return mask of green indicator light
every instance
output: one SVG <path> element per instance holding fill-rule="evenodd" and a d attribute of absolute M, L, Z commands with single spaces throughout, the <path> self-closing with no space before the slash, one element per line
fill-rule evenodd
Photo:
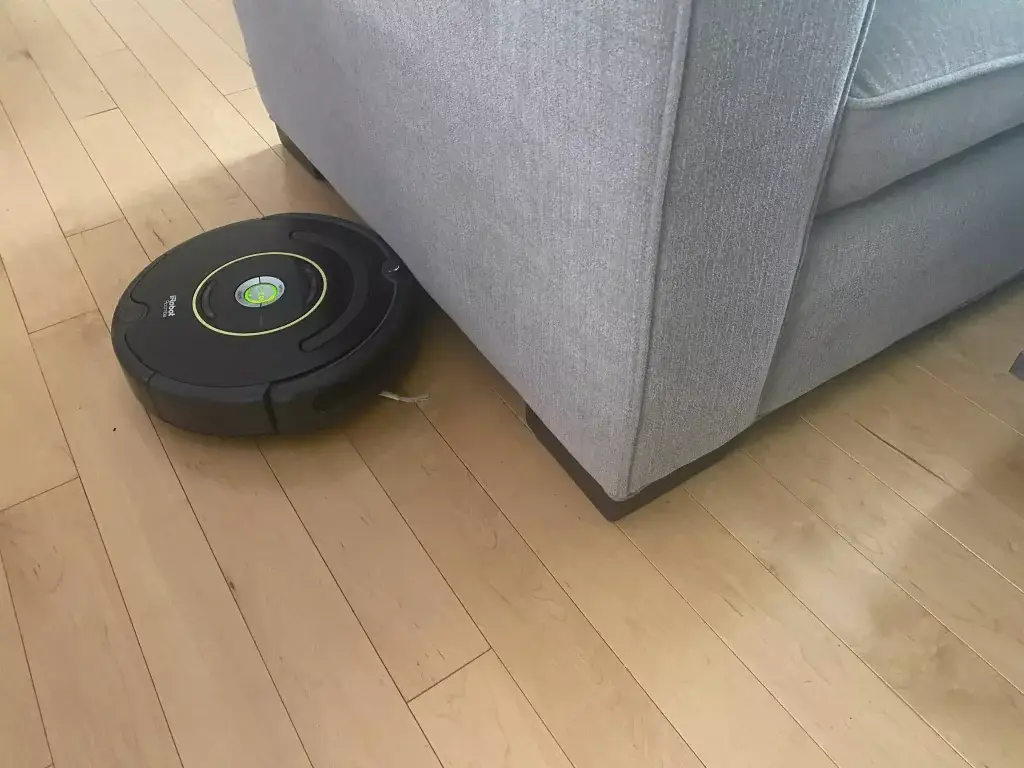
<path fill-rule="evenodd" d="M 271 303 L 277 299 L 278 295 L 278 290 L 276 286 L 264 283 L 260 283 L 247 289 L 245 293 L 245 299 L 248 303 L 256 305 L 262 305 Z"/>

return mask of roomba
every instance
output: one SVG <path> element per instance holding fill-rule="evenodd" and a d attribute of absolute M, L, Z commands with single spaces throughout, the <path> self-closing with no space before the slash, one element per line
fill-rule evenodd
<path fill-rule="evenodd" d="M 130 284 L 118 304 L 111 327 L 114 351 L 136 395 L 150 411 L 171 424 L 200 433 L 235 436 L 308 431 L 331 423 L 393 383 L 411 358 L 416 282 L 394 252 L 371 230 L 347 220 L 308 214 L 286 214 L 232 224 L 200 235 L 159 257 Z"/>

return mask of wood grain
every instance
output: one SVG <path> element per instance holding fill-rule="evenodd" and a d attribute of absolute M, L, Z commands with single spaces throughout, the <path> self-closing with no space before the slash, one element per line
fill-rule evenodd
<path fill-rule="evenodd" d="M 256 86 L 253 74 L 247 62 L 240 57 L 182 0 L 137 0 L 205 76 L 224 94 L 231 94 Z"/>
<path fill-rule="evenodd" d="M 248 441 L 226 441 L 191 435 L 163 425 L 160 435 L 234 596 L 275 681 L 311 761 L 316 768 L 401 766 L 411 768 L 439 768 L 435 757 L 393 683 L 256 445 Z"/>
<path fill-rule="evenodd" d="M 0 698 L 0 753 L 10 765 L 31 768 L 44 768 L 52 762 L 32 681 L 30 676 L 21 635 L 9 590 L 0 545 L 0 678 L 3 682 L 3 694 Z M 0 512 L 0 540 L 3 535 L 4 517 Z"/>
<path fill-rule="evenodd" d="M 278 147 L 281 143 L 275 124 L 269 115 L 257 88 L 253 87 L 228 96 L 229 100 L 238 111 L 271 147 Z"/>
<path fill-rule="evenodd" d="M 0 510 L 8 507 L 70 480 L 76 476 L 76 470 L 58 421 L 6 275 L 0 264 L 0 358 L 3 362 L 0 366 Z"/>
<path fill-rule="evenodd" d="M 111 350 L 107 330 L 98 314 L 90 314 L 35 334 L 33 341 L 113 566 L 185 766 L 189 768 L 223 768 L 230 765 L 251 768 L 309 768 L 308 761 L 271 680 L 147 416 L 131 394 Z"/>
<path fill-rule="evenodd" d="M 295 439 L 276 438 L 262 441 L 263 449 L 277 477 L 406 699 L 411 699 L 487 650 L 487 643 L 382 489 L 344 436 L 337 432 Z"/>
<path fill-rule="evenodd" d="M 259 217 L 260 213 L 213 153 L 129 50 L 120 50 L 92 58 L 91 64 L 124 115 L 203 228 L 210 229 L 247 219 Z"/>
<path fill-rule="evenodd" d="M 21 143 L 57 220 L 66 235 L 105 224 L 120 217 L 118 208 L 28 51 L 20 50 L 0 61 L 0 100 Z"/>
<path fill-rule="evenodd" d="M 5 113 L 0 109 L 0 203 L 0 254 L 27 328 L 30 332 L 94 309 L 94 303 L 79 269 Z"/>
<path fill-rule="evenodd" d="M 444 334 L 432 335 L 425 360 L 409 385 L 410 390 L 431 393 L 422 410 L 569 595 L 705 765 L 831 765 L 829 760 L 786 710 L 788 702 L 775 690 L 764 686 L 617 528 L 608 524 L 495 393 L 489 368 L 458 335 Z M 434 496 L 449 490 L 441 487 L 432 490 Z M 682 646 L 672 639 L 688 638 Z"/>
<path fill-rule="evenodd" d="M 81 118 L 113 108 L 114 104 L 84 59 L 78 48 L 65 31 L 44 0 L 4 0 L 3 6 L 16 28 L 25 48 L 31 56 L 69 120 Z"/>
<path fill-rule="evenodd" d="M 483 765 L 492 768 L 572 768 L 570 763 L 496 656 L 489 651 L 411 703 L 412 709 L 446 768 L 476 768 Z"/>
<path fill-rule="evenodd" d="M 146 665 L 80 483 L 75 480 L 0 515 L 0 552 L 4 558 L 55 763 L 68 768 L 118 767 L 182 768 Z"/>
<path fill-rule="evenodd" d="M 76 121 L 75 129 L 93 160 L 147 254 L 152 259 L 200 233 L 201 227 L 119 110 L 113 110 Z"/>
<path fill-rule="evenodd" d="M 907 503 L 806 423 L 796 420 L 764 433 L 747 447 L 754 459 L 855 548 L 1020 689 L 1024 687 L 1024 594 L 981 560 Z"/>
<path fill-rule="evenodd" d="M 102 17 L 90 0 L 45 0 L 51 9 L 82 54 L 88 59 L 94 56 L 123 49 L 124 44 Z"/>
<path fill-rule="evenodd" d="M 735 454 L 688 482 L 687 487 L 694 497 L 821 621 L 926 721 L 935 731 L 908 717 L 892 720 L 890 737 L 902 739 L 901 751 L 916 756 L 899 762 L 904 765 L 935 765 L 951 760 L 947 746 L 935 734 L 936 730 L 975 765 L 1013 766 L 1024 754 L 1019 693 L 961 641 L 743 453 Z"/>
<path fill-rule="evenodd" d="M 1020 470 L 1021 444 L 1017 435 L 925 373 L 900 363 L 902 382 L 887 372 L 864 371 L 862 375 L 852 376 L 814 397 L 802 412 L 807 421 L 925 515 L 1020 588 L 1024 588 L 1024 500 L 1011 490 L 1001 488 Z M 1017 470 L 1008 464 L 1016 454 Z"/>
<path fill-rule="evenodd" d="M 324 184 L 316 181 L 296 163 L 278 156 L 220 92 L 134 0 L 96 0 L 97 7 L 153 78 L 260 210 L 265 214 L 294 210 L 299 210 L 337 215 L 351 218 L 353 214 L 346 204 Z"/>
<path fill-rule="evenodd" d="M 242 33 L 232 0 L 184 0 L 187 5 L 241 58 L 248 63 L 249 59 Z"/>
<path fill-rule="evenodd" d="M 121 219 L 110 224 L 69 237 L 68 242 L 83 273 L 105 321 L 109 328 L 117 304 L 128 285 L 150 263 L 133 231 L 125 220 Z"/>
<path fill-rule="evenodd" d="M 355 421 L 348 430 L 358 452 L 366 462 L 576 768 L 635 766 L 698 766 L 699 762 L 659 711 L 439 435 L 413 406 L 383 402 Z"/>
<path fill-rule="evenodd" d="M 997 296 L 941 325 L 929 339 L 906 350 L 910 359 L 962 395 L 1024 435 L 1024 390 L 1019 379 L 1009 373 L 1010 367 L 1024 348 L 1024 287 L 1019 284 L 1000 292 Z"/>

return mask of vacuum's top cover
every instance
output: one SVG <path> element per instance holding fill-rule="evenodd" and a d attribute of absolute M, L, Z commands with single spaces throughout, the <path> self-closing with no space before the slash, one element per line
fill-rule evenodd
<path fill-rule="evenodd" d="M 282 215 L 230 225 L 203 234 L 167 252 L 138 277 L 121 300 L 114 318 L 126 346 L 143 367 L 175 382 L 202 387 L 239 387 L 277 382 L 310 373 L 348 354 L 366 340 L 384 320 L 404 279 L 405 269 L 386 245 L 364 228 L 343 220 L 310 215 Z"/>

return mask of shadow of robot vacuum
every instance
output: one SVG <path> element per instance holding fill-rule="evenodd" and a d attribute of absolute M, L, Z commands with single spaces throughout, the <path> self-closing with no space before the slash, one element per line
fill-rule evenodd
<path fill-rule="evenodd" d="M 200 235 L 160 256 L 129 285 L 117 307 L 111 329 L 114 351 L 137 397 L 153 413 L 166 422 L 191 431 L 222 436 L 248 436 L 309 431 L 329 425 L 365 403 L 403 375 L 415 351 L 414 307 L 420 290 L 408 270 L 382 239 L 364 226 L 345 220 L 312 214 L 285 214 L 232 224 Z"/>

